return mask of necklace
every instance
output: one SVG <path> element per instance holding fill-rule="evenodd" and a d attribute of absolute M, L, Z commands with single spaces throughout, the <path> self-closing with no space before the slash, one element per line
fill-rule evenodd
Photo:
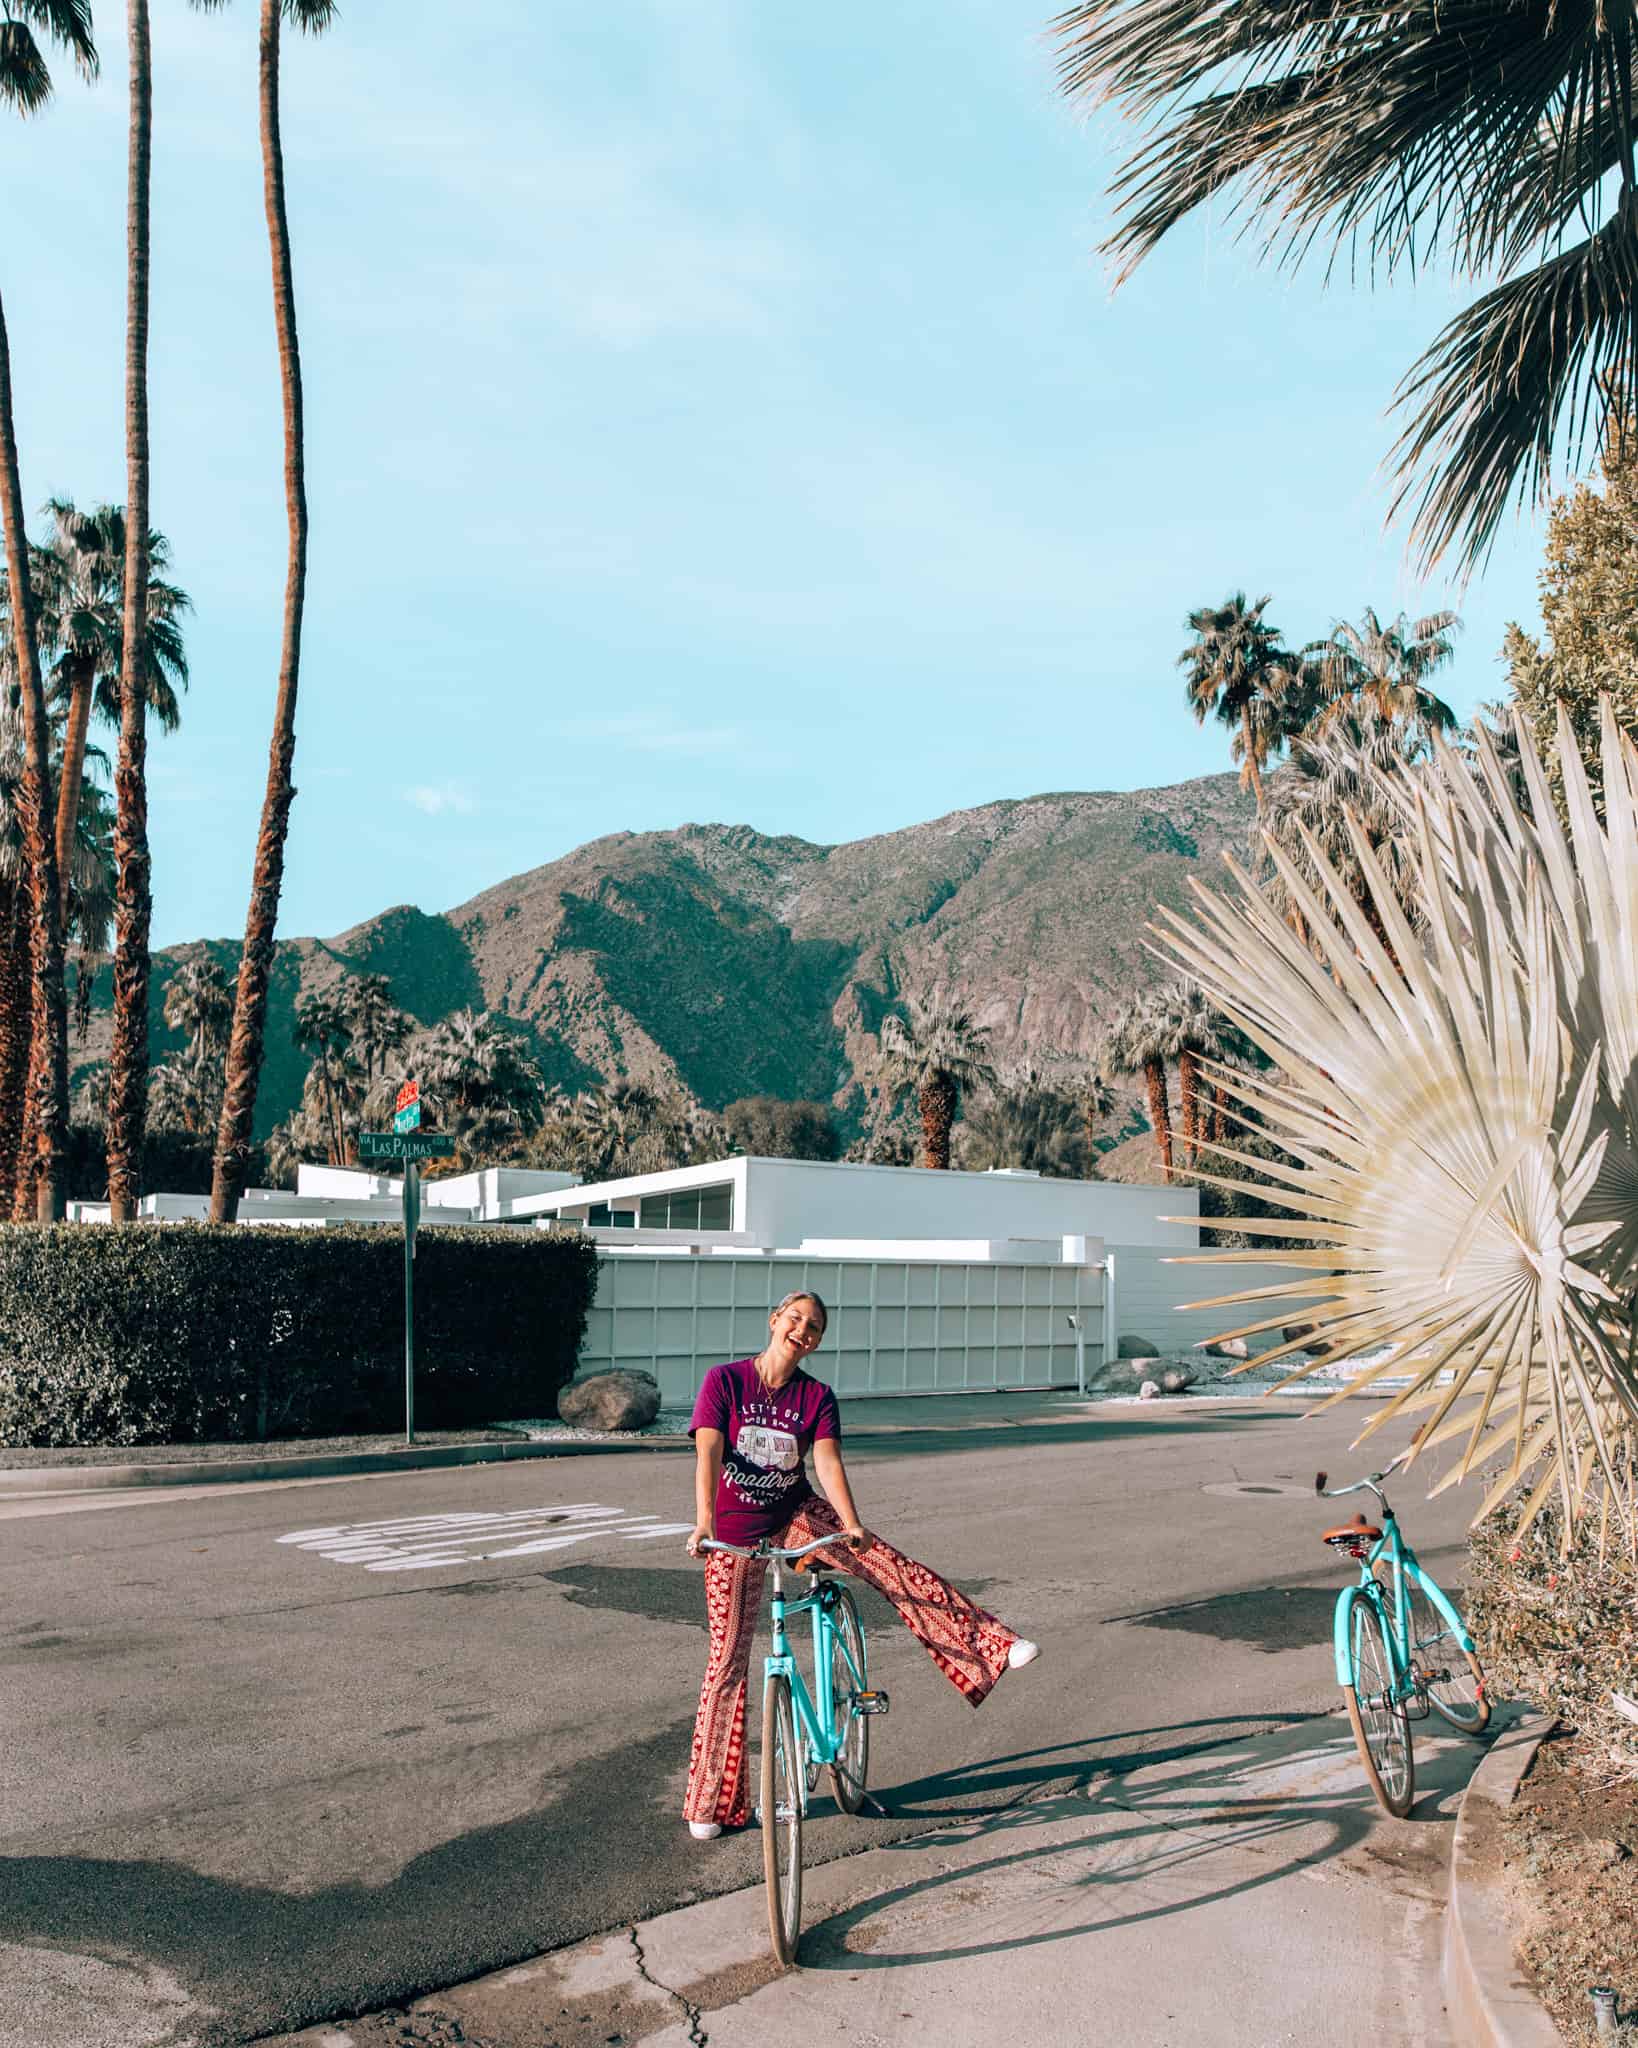
<path fill-rule="evenodd" d="M 768 1391 L 777 1391 L 787 1383 L 789 1376 L 781 1380 L 772 1379 L 764 1367 L 765 1354 L 758 1354 L 753 1360 L 753 1365 L 760 1382 Z"/>

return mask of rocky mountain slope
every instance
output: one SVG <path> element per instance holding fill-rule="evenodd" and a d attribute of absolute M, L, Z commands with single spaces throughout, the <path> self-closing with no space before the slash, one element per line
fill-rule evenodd
<path fill-rule="evenodd" d="M 440 917 L 401 905 L 333 939 L 284 941 L 276 970 L 258 1129 L 265 1132 L 297 1103 L 305 1062 L 290 1042 L 294 1009 L 301 996 L 362 972 L 387 974 L 398 1003 L 426 1024 L 465 1004 L 504 1011 L 529 1034 L 548 1077 L 571 1089 L 617 1075 L 681 1083 L 712 1108 L 749 1094 L 827 1099 L 856 1112 L 884 1011 L 909 992 L 932 990 L 959 996 L 990 1029 L 1003 1060 L 1084 1058 L 1093 1051 L 1103 1016 L 1128 993 L 1163 976 L 1143 945 L 1157 903 L 1182 904 L 1191 873 L 1216 878 L 1223 849 L 1242 850 L 1253 809 L 1233 776 L 1224 775 L 1139 792 L 1053 794 L 986 804 L 907 829 L 833 847 L 765 835 L 745 826 L 687 825 L 668 832 L 612 835 L 496 886 Z M 158 1012 L 169 975 L 199 944 L 156 956 L 153 994 L 156 1058 L 169 1041 Z M 75 1049 L 79 1068 L 107 1056 L 107 971 L 89 1037 Z M 231 972 L 235 945 L 201 942 Z"/>

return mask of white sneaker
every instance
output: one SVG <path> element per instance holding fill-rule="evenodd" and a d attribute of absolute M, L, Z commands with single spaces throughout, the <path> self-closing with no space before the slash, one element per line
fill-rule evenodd
<path fill-rule="evenodd" d="M 1040 1656 L 1040 1648 L 1038 1644 L 1026 1639 L 1017 1639 L 1010 1645 L 1008 1653 L 1008 1668 L 1020 1668 L 1034 1662 Z"/>
<path fill-rule="evenodd" d="M 696 1840 L 704 1841 L 719 1837 L 722 1831 L 719 1823 L 689 1822 L 690 1835 Z"/>

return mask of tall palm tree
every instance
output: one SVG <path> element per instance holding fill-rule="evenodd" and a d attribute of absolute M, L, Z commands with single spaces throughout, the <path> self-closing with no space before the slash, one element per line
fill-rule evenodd
<path fill-rule="evenodd" d="M 152 67 L 148 0 L 127 0 L 129 75 L 125 425 L 127 470 L 125 554 L 122 590 L 120 728 L 115 776 L 117 889 L 112 1037 L 106 1139 L 110 1220 L 127 1221 L 136 1215 L 145 1132 L 150 1051 L 148 1004 L 152 907 L 146 772 L 147 707 L 145 698 L 150 470 L 147 372 L 149 317 Z"/>
<path fill-rule="evenodd" d="M 991 1056 L 989 1035 L 960 1004 L 933 996 L 909 998 L 907 1019 L 891 1013 L 882 1023 L 880 1042 L 888 1075 L 901 1089 L 914 1087 L 922 1126 L 924 1168 L 940 1170 L 949 1168 L 951 1131 L 963 1091 L 996 1087 L 998 1078 Z"/>
<path fill-rule="evenodd" d="M 1461 624 L 1456 612 L 1445 610 L 1412 621 L 1404 612 L 1385 624 L 1368 605 L 1358 625 L 1339 620 L 1329 638 L 1304 650 L 1316 663 L 1325 699 L 1315 723 L 1322 731 L 1341 710 L 1365 700 L 1385 719 L 1400 722 L 1423 741 L 1436 732 L 1449 732 L 1458 723 L 1452 707 L 1429 687 L 1429 680 L 1454 657 L 1452 634 Z"/>
<path fill-rule="evenodd" d="M 1366 874 L 1356 834 L 1363 839 L 1405 911 L 1415 917 L 1413 826 L 1396 794 L 1402 772 L 1428 760 L 1430 748 L 1415 722 L 1401 722 L 1380 710 L 1373 698 L 1362 695 L 1292 744 L 1290 766 L 1272 797 L 1265 830 L 1286 860 L 1264 876 L 1269 899 L 1306 944 L 1311 938 L 1309 912 L 1325 898 L 1314 892 L 1319 871 L 1311 850 L 1316 845 L 1326 863 L 1349 880 L 1354 902 L 1392 958 L 1393 950 Z"/>
<path fill-rule="evenodd" d="M 12 710 L 7 692 L 0 692 L 0 1219 L 13 1216 L 19 1162 L 23 1144 L 33 1015 L 30 964 L 29 874 L 22 805 L 24 758 L 20 712 Z"/>
<path fill-rule="evenodd" d="M 68 1117 L 66 996 L 60 895 L 51 825 L 50 736 L 43 689 L 25 527 L 6 320 L 0 297 L 0 524 L 3 528 L 13 647 L 24 727 L 24 771 L 20 795 L 29 872 L 33 1011 L 29 1087 L 36 1099 L 40 1220 L 55 1220 L 64 1212 L 63 1153 Z M 69 54 L 87 80 L 96 75 L 97 59 L 88 0 L 0 0 L 0 101 L 26 116 L 42 108 L 52 93 L 50 70 L 35 31 Z"/>
<path fill-rule="evenodd" d="M 1619 418 L 1638 410 L 1637 91 L 1631 8 L 1534 0 L 1464 0 L 1464 5 L 1294 6 L 1286 0 L 1189 7 L 1172 0 L 1077 0 L 1059 20 L 1065 90 L 1088 103 L 1112 100 L 1143 136 L 1115 179 L 1116 225 L 1108 244 L 1124 277 L 1197 207 L 1232 205 L 1266 251 L 1286 266 L 1343 254 L 1374 279 L 1446 262 L 1481 294 L 1450 321 L 1400 384 L 1399 405 L 1409 416 L 1393 455 L 1399 494 L 1425 562 L 1451 551 L 1464 566 L 1483 556 L 1512 501 L 1545 496 L 1555 458 L 1577 468 L 1589 441 L 1601 448 Z"/>
<path fill-rule="evenodd" d="M 347 985 L 340 999 L 352 1046 L 362 1061 L 367 1088 L 386 1067 L 390 1057 L 407 1043 L 415 1028 L 411 1019 L 392 1002 L 390 982 L 384 974 L 361 975 Z"/>
<path fill-rule="evenodd" d="M 273 293 L 283 401 L 285 483 L 289 539 L 279 678 L 269 763 L 237 989 L 222 1116 L 215 1155 L 210 1215 L 216 1222 L 235 1221 L 249 1161 L 253 1118 L 263 1056 L 263 1039 L 290 807 L 295 793 L 292 778 L 308 541 L 308 517 L 304 474 L 303 398 L 279 116 L 280 29 L 285 18 L 307 33 L 319 34 L 335 19 L 335 0 L 261 0 L 259 40 L 259 96 L 265 208 L 273 271 Z"/>
<path fill-rule="evenodd" d="M 296 1010 L 294 1036 L 296 1046 L 313 1054 L 320 1103 L 327 1129 L 329 1163 L 336 1164 L 345 1160 L 346 1146 L 343 1115 L 337 1083 L 346 1057 L 351 1050 L 351 1030 L 343 1003 L 334 996 L 315 994 L 302 999 Z"/>
<path fill-rule="evenodd" d="M 1263 615 L 1271 599 L 1267 594 L 1249 605 L 1243 592 L 1235 592 L 1221 604 L 1192 610 L 1186 622 L 1196 639 L 1177 659 L 1186 672 L 1185 697 L 1199 724 L 1213 716 L 1231 732 L 1231 754 L 1241 765 L 1241 777 L 1253 790 L 1260 815 L 1265 805 L 1262 771 L 1307 720 L 1312 708 L 1312 682 L 1298 657 L 1282 645 L 1277 630 L 1264 623 Z"/>
<path fill-rule="evenodd" d="M 1179 1100 L 1184 1166 L 1192 1168 L 1198 1163 L 1201 1144 L 1207 1141 L 1207 1122 L 1203 1095 L 1202 1061 L 1220 1059 L 1228 1048 L 1224 1020 L 1197 986 L 1182 981 L 1165 990 L 1158 1000 L 1158 1020 L 1169 1057 L 1178 1062 Z"/>
<path fill-rule="evenodd" d="M 1150 1116 L 1165 1180 L 1169 1182 L 1175 1170 L 1167 1068 L 1172 1043 L 1166 1017 L 1152 997 L 1144 996 L 1133 999 L 1108 1022 L 1101 1061 L 1107 1070 L 1118 1075 L 1141 1076 L 1145 1084 Z"/>
<path fill-rule="evenodd" d="M 1083 1120 L 1088 1160 L 1095 1163 L 1099 1149 L 1097 1143 L 1099 1128 L 1115 1110 L 1117 1097 L 1103 1071 L 1095 1069 L 1081 1079 L 1076 1089 L 1076 1098 Z"/>
<path fill-rule="evenodd" d="M 493 1012 L 476 1012 L 467 1007 L 440 1022 L 417 1050 L 424 1099 L 438 1127 L 455 1136 L 459 1158 L 467 1165 L 498 1149 L 510 1149 L 540 1125 L 548 1103 L 548 1092 L 537 1062 L 517 1033 Z"/>
<path fill-rule="evenodd" d="M 84 514 L 68 499 L 51 499 L 46 508 L 52 522 L 50 538 L 36 553 L 42 651 L 51 653 L 51 702 L 64 716 L 56 827 L 57 859 L 65 913 L 89 723 L 93 712 L 117 727 L 122 717 L 120 690 L 127 539 L 123 509 L 103 504 Z M 187 593 L 164 579 L 170 552 L 164 535 L 151 531 L 148 542 L 147 625 L 145 635 L 145 704 L 167 732 L 176 731 L 180 718 L 177 690 L 187 686 L 189 675 L 181 618 L 192 606 Z"/>

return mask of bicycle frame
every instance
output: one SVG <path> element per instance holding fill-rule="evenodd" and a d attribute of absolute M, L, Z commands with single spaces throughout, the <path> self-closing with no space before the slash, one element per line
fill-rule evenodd
<path fill-rule="evenodd" d="M 1374 1602 L 1381 1616 L 1395 1675 L 1394 1704 L 1414 1700 L 1420 1689 L 1415 1679 L 1411 1645 L 1409 1581 L 1419 1584 L 1433 1609 L 1440 1615 L 1464 1652 L 1473 1652 L 1474 1642 L 1449 1598 L 1423 1568 L 1401 1535 L 1397 1519 L 1378 1488 L 1373 1487 L 1383 1505 L 1383 1534 L 1359 1564 L 1360 1582 L 1339 1596 L 1334 1614 L 1334 1651 L 1338 1686 L 1349 1687 L 1355 1683 L 1349 1640 L 1353 1604 L 1362 1596 Z M 1374 1568 L 1385 1559 L 1390 1567 L 1390 1583 L 1385 1587 Z"/>
<path fill-rule="evenodd" d="M 802 1740 L 808 1745 L 813 1763 L 824 1767 L 836 1763 L 841 1751 L 842 1735 L 837 1725 L 832 1649 L 838 1641 L 855 1686 L 863 1690 L 863 1674 L 854 1669 L 851 1652 L 845 1639 L 838 1635 L 830 1618 L 837 1601 L 837 1588 L 821 1579 L 802 1599 L 787 1603 L 784 1583 L 786 1566 L 775 1558 L 770 1603 L 772 1643 L 764 1664 L 765 1678 L 777 1674 L 787 1678 Z M 811 1615 L 815 1674 L 814 1695 L 810 1695 L 786 1632 L 786 1621 L 806 1613 Z M 808 1772 L 800 1774 L 804 1815 L 808 1797 Z"/>

